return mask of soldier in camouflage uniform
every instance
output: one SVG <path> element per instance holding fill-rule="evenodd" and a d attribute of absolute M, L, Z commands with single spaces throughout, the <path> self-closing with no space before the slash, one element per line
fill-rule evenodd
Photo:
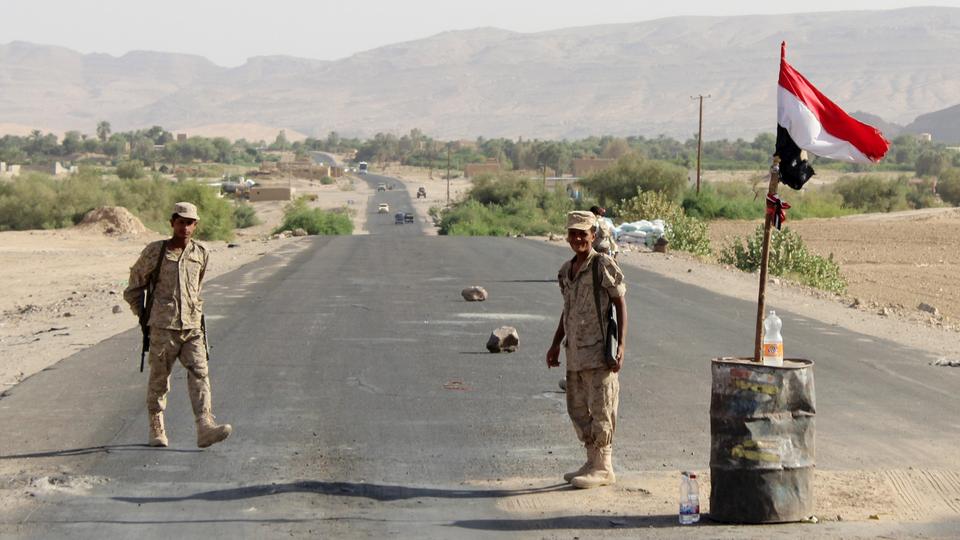
<path fill-rule="evenodd" d="M 619 390 L 618 374 L 623 364 L 627 325 L 627 311 L 624 297 L 626 290 L 622 271 L 611 257 L 596 252 L 592 247 L 595 236 L 595 216 L 590 212 L 577 211 L 568 213 L 568 242 L 576 255 L 561 266 L 558 278 L 564 301 L 564 309 L 551 346 L 546 355 L 547 367 L 559 367 L 560 344 L 566 339 L 566 387 L 567 409 L 579 439 L 585 446 L 587 461 L 577 470 L 565 474 L 563 478 L 577 488 L 589 488 L 613 484 L 615 479 L 612 463 L 612 443 L 616 425 Z M 611 304 L 615 307 L 619 325 L 619 346 L 616 354 L 617 366 L 608 367 L 604 359 L 604 341 L 605 333 L 598 316 L 594 291 L 592 266 L 596 257 L 600 257 L 598 276 L 601 282 L 601 312 L 605 314 Z"/>
<path fill-rule="evenodd" d="M 202 280 L 209 260 L 209 250 L 202 244 L 191 239 L 199 219 L 196 206 L 185 201 L 175 204 L 171 220 L 173 235 L 170 240 L 153 242 L 147 245 L 131 269 L 128 287 L 124 292 L 124 297 L 138 317 L 143 307 L 143 297 L 159 260 L 159 267 L 148 321 L 150 345 L 149 356 L 150 373 L 146 400 L 149 417 L 149 442 L 150 446 L 167 447 L 168 439 L 165 432 L 163 412 L 165 408 L 172 367 L 178 358 L 188 373 L 188 390 L 197 426 L 197 445 L 203 448 L 226 439 L 233 430 L 229 424 L 217 425 L 211 412 L 211 393 L 208 371 L 206 337 L 201 322 L 203 301 L 201 297 Z"/>

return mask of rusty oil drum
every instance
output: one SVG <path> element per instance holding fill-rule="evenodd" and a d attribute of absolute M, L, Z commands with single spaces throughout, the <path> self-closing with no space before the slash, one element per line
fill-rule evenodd
<path fill-rule="evenodd" d="M 725 357 L 712 360 L 711 431 L 711 473 L 710 518 L 716 521 L 734 523 L 772 523 L 798 521 L 814 514 L 813 479 L 815 460 L 815 393 L 812 361 L 801 359 L 785 359 L 783 367 L 765 366 L 748 358 Z"/>

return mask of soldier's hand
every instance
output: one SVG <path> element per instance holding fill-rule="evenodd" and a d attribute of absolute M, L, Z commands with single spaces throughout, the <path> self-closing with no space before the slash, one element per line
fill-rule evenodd
<path fill-rule="evenodd" d="M 546 356 L 546 363 L 548 368 L 560 366 L 559 356 L 560 352 L 560 345 L 552 345 L 548 350 Z"/>
<path fill-rule="evenodd" d="M 616 356 L 617 363 L 615 367 L 611 368 L 611 372 L 618 373 L 622 369 L 625 351 L 623 342 L 618 345 Z"/>

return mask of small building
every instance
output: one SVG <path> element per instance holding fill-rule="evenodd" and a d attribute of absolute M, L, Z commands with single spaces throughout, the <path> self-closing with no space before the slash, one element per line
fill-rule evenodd
<path fill-rule="evenodd" d="M 616 160 L 604 158 L 587 158 L 583 159 L 572 159 L 572 172 L 575 177 L 583 177 L 603 170 L 612 166 L 616 163 Z"/>
<path fill-rule="evenodd" d="M 464 165 L 464 176 L 467 178 L 471 178 L 483 174 L 496 174 L 501 170 L 499 162 L 492 158 L 488 158 L 485 163 L 472 163 Z"/>
<path fill-rule="evenodd" d="M 291 201 L 294 191 L 293 187 L 275 187 L 255 186 L 250 188 L 248 194 L 248 198 L 251 202 L 268 201 Z"/>

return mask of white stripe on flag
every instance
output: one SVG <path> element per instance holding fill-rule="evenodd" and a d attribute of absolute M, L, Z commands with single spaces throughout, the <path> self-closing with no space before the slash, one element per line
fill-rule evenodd
<path fill-rule="evenodd" d="M 824 130 L 820 122 L 811 110 L 793 94 L 782 87 L 778 85 L 778 124 L 786 129 L 797 146 L 819 156 L 856 163 L 874 163 L 868 157 L 848 141 L 837 138 Z"/>

